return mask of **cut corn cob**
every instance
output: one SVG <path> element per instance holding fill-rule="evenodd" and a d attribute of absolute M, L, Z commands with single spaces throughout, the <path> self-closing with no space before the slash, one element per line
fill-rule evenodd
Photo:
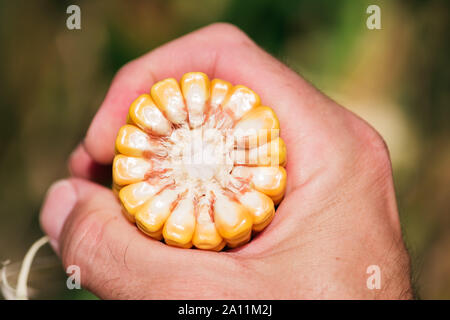
<path fill-rule="evenodd" d="M 247 87 L 239 85 L 233 87 L 229 82 L 218 79 L 211 80 L 202 72 L 191 72 L 184 75 L 179 83 L 171 78 L 154 84 L 150 94 L 142 94 L 131 104 L 126 123 L 119 131 L 116 141 L 116 154 L 113 164 L 113 189 L 120 199 L 125 216 L 147 235 L 177 247 L 220 251 L 226 246 L 232 248 L 245 244 L 250 240 L 253 233 L 262 231 L 271 221 L 275 214 L 275 206 L 283 199 L 286 183 L 286 147 L 279 135 L 279 122 L 273 110 L 266 106 L 261 106 L 259 96 Z"/>

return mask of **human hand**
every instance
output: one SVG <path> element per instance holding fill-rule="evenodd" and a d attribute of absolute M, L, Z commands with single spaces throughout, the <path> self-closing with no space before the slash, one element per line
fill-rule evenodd
<path fill-rule="evenodd" d="M 389 154 L 381 136 L 366 123 L 322 94 L 291 70 L 262 50 L 237 28 L 226 24 L 214 24 L 173 41 L 129 63 L 118 72 L 82 143 L 71 156 L 69 164 L 73 177 L 54 184 L 49 191 L 41 212 L 41 224 L 65 265 L 78 265 L 81 269 L 81 285 L 102 298 L 163 299 L 277 299 L 408 298 L 412 296 L 409 275 L 409 259 L 403 244 L 395 198 Z M 124 124 L 129 106 L 138 95 L 147 92 L 154 82 L 169 77 L 179 78 L 189 71 L 201 71 L 209 76 L 248 86 L 260 95 L 262 102 L 275 110 L 281 123 L 281 136 L 287 145 L 288 157 L 286 168 L 288 175 L 286 194 L 271 224 L 247 245 L 230 251 L 214 252 L 174 248 L 148 238 L 122 216 L 120 204 L 110 189 L 94 183 L 114 157 L 114 142 L 119 128 Z M 368 290 L 366 268 L 371 265 L 379 265 L 381 272 L 381 290 Z"/>

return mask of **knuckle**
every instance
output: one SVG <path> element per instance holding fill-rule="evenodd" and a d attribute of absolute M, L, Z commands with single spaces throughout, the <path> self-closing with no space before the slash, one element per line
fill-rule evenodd
<path fill-rule="evenodd" d="M 238 27 L 232 24 L 224 22 L 219 22 L 209 25 L 202 30 L 207 33 L 211 33 L 215 36 L 220 37 L 221 41 L 228 43 L 249 44 L 254 42 L 249 38 L 247 34 Z"/>
<path fill-rule="evenodd" d="M 361 121 L 362 125 L 359 129 L 358 134 L 355 138 L 357 140 L 359 152 L 357 160 L 361 165 L 362 172 L 358 176 L 360 180 L 358 185 L 361 190 L 370 191 L 370 196 L 376 198 L 379 204 L 382 204 L 383 210 L 375 210 L 377 217 L 383 217 L 383 221 L 389 225 L 392 232 L 397 235 L 401 234 L 401 230 L 398 212 L 395 202 L 395 195 L 393 179 L 393 173 L 389 150 L 387 144 L 379 132 L 365 122 Z"/>
<path fill-rule="evenodd" d="M 362 157 L 367 168 L 370 168 L 374 173 L 381 174 L 388 176 L 392 174 L 392 169 L 389 150 L 387 144 L 379 132 L 361 119 L 357 132 L 353 135 L 359 147 L 361 157 Z"/>
<path fill-rule="evenodd" d="M 233 24 L 225 22 L 217 22 L 212 24 L 207 27 L 216 32 L 227 34 L 240 34 L 245 36 L 245 33 L 238 27 Z"/>
<path fill-rule="evenodd" d="M 114 77 L 114 80 L 119 79 L 123 76 L 126 76 L 130 74 L 130 72 L 133 72 L 134 70 L 134 65 L 136 60 L 131 60 L 119 68 L 119 69 Z"/>
<path fill-rule="evenodd" d="M 367 133 L 365 139 L 366 151 L 371 159 L 380 166 L 385 169 L 390 170 L 391 166 L 390 155 L 389 150 L 387 144 L 381 135 L 374 129 L 370 128 Z"/>

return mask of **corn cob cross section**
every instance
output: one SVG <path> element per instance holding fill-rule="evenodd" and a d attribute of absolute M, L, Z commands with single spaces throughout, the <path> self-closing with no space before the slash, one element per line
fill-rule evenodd
<path fill-rule="evenodd" d="M 130 106 L 126 124 L 119 130 L 116 141 L 116 154 L 113 164 L 113 189 L 119 197 L 125 216 L 144 233 L 169 245 L 185 248 L 195 247 L 200 249 L 220 251 L 226 246 L 233 248 L 247 243 L 255 232 L 260 232 L 270 223 L 275 214 L 275 207 L 283 198 L 286 185 L 286 147 L 279 135 L 280 125 L 275 112 L 269 107 L 261 105 L 260 97 L 250 89 L 241 85 L 232 86 L 229 82 L 219 79 L 209 80 L 206 74 L 199 72 L 191 72 L 184 75 L 179 82 L 172 78 L 163 80 L 153 85 L 149 94 L 140 95 Z"/>

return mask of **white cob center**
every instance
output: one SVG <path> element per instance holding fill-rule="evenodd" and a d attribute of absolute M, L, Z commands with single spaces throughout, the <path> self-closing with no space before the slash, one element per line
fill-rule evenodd
<path fill-rule="evenodd" d="M 227 130 L 209 129 L 202 127 L 194 129 L 189 129 L 186 125 L 173 131 L 169 139 L 170 145 L 168 152 L 168 163 L 177 184 L 181 184 L 186 183 L 204 194 L 209 190 L 213 190 L 220 186 L 223 187 L 227 184 L 231 176 L 230 173 L 233 168 L 232 153 L 234 145 L 233 137 L 226 134 Z"/>

